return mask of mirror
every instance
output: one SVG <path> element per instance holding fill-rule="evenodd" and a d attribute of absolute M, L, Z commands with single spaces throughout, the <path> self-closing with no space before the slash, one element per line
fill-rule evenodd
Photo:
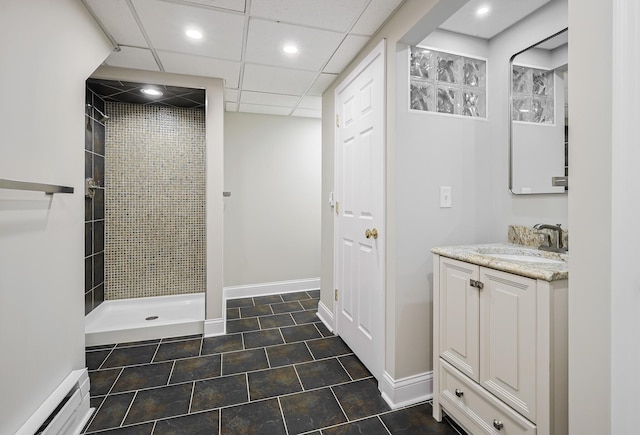
<path fill-rule="evenodd" d="M 512 56 L 510 61 L 509 114 L 510 118 L 509 127 L 510 149 L 509 188 L 513 194 L 536 194 L 565 193 L 568 188 L 568 103 L 567 95 L 568 83 L 568 28 Z"/>

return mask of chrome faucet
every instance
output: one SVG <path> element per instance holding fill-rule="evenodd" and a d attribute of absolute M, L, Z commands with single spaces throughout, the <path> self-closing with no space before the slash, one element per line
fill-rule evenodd
<path fill-rule="evenodd" d="M 560 224 L 555 225 L 538 223 L 532 227 L 538 230 L 548 229 L 556 232 L 555 246 L 551 246 L 551 242 L 548 246 L 541 245 L 538 249 L 555 252 L 565 252 L 569 249 L 563 246 L 562 235 L 563 235 L 563 231 Z M 545 234 L 544 232 L 540 234 Z"/>

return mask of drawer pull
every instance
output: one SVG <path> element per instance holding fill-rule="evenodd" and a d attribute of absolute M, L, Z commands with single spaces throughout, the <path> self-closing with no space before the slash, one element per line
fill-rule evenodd
<path fill-rule="evenodd" d="M 499 420 L 495 420 L 494 418 L 493 425 L 497 430 L 501 430 L 504 426 L 503 422 Z"/>
<path fill-rule="evenodd" d="M 455 395 L 458 397 L 462 397 L 464 395 L 463 391 L 459 390 L 460 389 L 455 389 Z"/>

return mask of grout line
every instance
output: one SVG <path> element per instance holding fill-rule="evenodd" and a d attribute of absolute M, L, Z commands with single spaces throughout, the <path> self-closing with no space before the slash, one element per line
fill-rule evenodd
<path fill-rule="evenodd" d="M 192 382 L 192 387 L 189 404 L 188 410 L 188 414 L 191 414 L 191 410 L 192 406 L 193 398 L 195 390 L 195 381 Z"/>
<path fill-rule="evenodd" d="M 248 376 L 248 372 L 245 372 L 244 374 L 246 387 L 247 393 L 247 397 L 249 404 L 251 401 L 251 396 L 249 386 Z"/>
<path fill-rule="evenodd" d="M 390 430 L 384 422 L 380 416 L 382 415 L 380 414 L 376 415 L 376 416 L 383 426 L 387 433 L 391 435 L 391 431 Z"/>
<path fill-rule="evenodd" d="M 139 391 L 135 391 L 134 395 L 131 401 L 127 410 L 124 415 L 120 424 L 118 427 L 121 427 L 124 423 L 129 412 L 137 396 L 138 392 Z"/>
<path fill-rule="evenodd" d="M 338 399 L 333 389 L 333 386 L 329 387 L 329 388 L 337 403 L 338 403 L 341 410 L 347 421 L 348 422 L 350 422 L 351 421 L 344 410 L 343 406 L 342 405 Z"/>
<path fill-rule="evenodd" d="M 351 374 L 344 364 L 342 362 L 340 359 L 341 358 L 337 356 L 336 359 L 345 371 L 352 381 L 356 381 Z"/>
<path fill-rule="evenodd" d="M 289 433 L 287 422 L 285 417 L 283 408 L 281 402 L 280 397 L 282 396 L 277 396 L 277 399 L 283 422 L 283 424 L 285 428 L 285 433 L 288 435 Z"/>
<path fill-rule="evenodd" d="M 102 369 L 104 364 L 112 354 L 113 352 L 116 348 L 115 344 L 114 346 L 107 355 L 96 370 L 100 370 Z"/>
<path fill-rule="evenodd" d="M 303 383 L 299 375 L 296 365 L 294 363 L 293 368 L 295 373 L 297 377 L 303 392 L 308 390 L 305 389 L 305 388 Z"/>
<path fill-rule="evenodd" d="M 175 367 L 177 360 L 173 360 L 172 366 L 168 377 L 167 382 L 165 386 L 169 386 L 170 385 L 170 381 L 172 376 L 175 369 Z"/>

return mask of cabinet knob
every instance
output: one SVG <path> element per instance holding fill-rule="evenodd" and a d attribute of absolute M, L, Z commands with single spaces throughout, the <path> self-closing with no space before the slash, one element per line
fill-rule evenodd
<path fill-rule="evenodd" d="M 458 397 L 462 397 L 464 395 L 463 391 L 459 390 L 460 389 L 455 389 L 455 395 Z"/>
<path fill-rule="evenodd" d="M 504 426 L 503 422 L 499 420 L 494 419 L 493 421 L 493 425 L 497 430 L 501 430 Z"/>

